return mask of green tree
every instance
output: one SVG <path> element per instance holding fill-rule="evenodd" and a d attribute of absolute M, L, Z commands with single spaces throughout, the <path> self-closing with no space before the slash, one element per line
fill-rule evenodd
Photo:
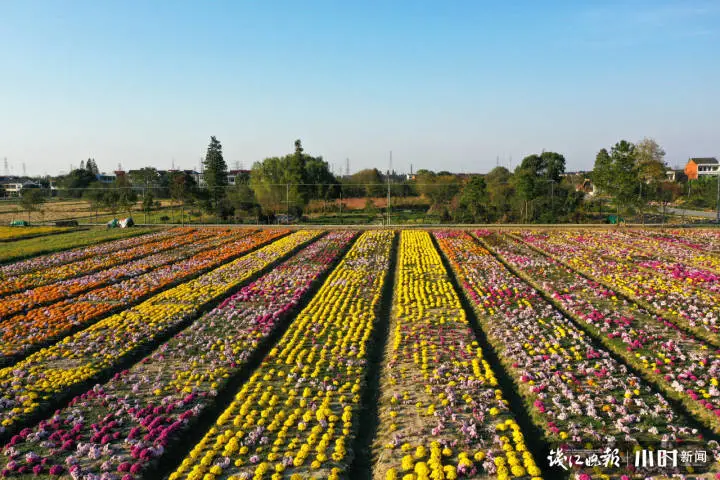
<path fill-rule="evenodd" d="M 457 177 L 447 172 L 441 172 L 441 175 L 428 170 L 420 169 L 416 175 L 416 184 L 418 192 L 428 198 L 431 204 L 431 210 L 436 211 L 440 211 L 447 210 L 447 207 L 460 190 L 460 182 Z"/>
<path fill-rule="evenodd" d="M 84 191 L 89 185 L 97 180 L 95 175 L 90 172 L 87 169 L 83 168 L 81 169 L 74 169 L 68 174 L 60 178 L 58 183 L 62 188 L 66 190 L 66 195 L 73 198 L 82 198 Z"/>
<path fill-rule="evenodd" d="M 46 200 L 46 194 L 41 188 L 23 188 L 21 191 L 20 206 L 28 213 L 28 221 L 30 221 L 31 213 L 34 212 L 40 211 L 40 207 Z"/>
<path fill-rule="evenodd" d="M 105 205 L 104 200 L 106 193 L 106 187 L 99 182 L 95 182 L 90 184 L 84 192 L 83 197 L 89 204 L 90 209 L 94 212 L 96 219 L 100 209 Z"/>
<path fill-rule="evenodd" d="M 335 198 L 337 194 L 339 183 L 335 176 L 330 172 L 328 163 L 320 157 L 316 158 L 310 157 L 305 161 L 304 177 L 307 184 L 308 196 L 312 199 L 322 199 Z"/>
<path fill-rule="evenodd" d="M 377 168 L 371 169 L 363 169 L 351 175 L 345 182 L 343 190 L 345 197 L 378 197 L 383 196 L 386 192 L 386 186 L 383 182 L 383 176 Z"/>
<path fill-rule="evenodd" d="M 507 222 L 511 220 L 513 208 L 513 201 L 516 196 L 513 181 L 513 175 L 507 168 L 498 166 L 489 172 L 485 177 L 491 213 L 490 220 L 495 221 Z"/>
<path fill-rule="evenodd" d="M 689 181 L 687 185 L 688 190 L 687 195 L 686 205 L 693 208 L 716 208 L 717 186 L 718 177 L 715 175 L 709 175 L 700 177 L 696 180 Z"/>
<path fill-rule="evenodd" d="M 236 180 L 236 186 L 229 190 L 227 199 L 234 210 L 236 218 L 241 218 L 249 215 L 254 217 L 258 217 L 260 213 L 259 206 L 254 193 L 249 183 L 249 177 L 246 181 Z"/>
<path fill-rule="evenodd" d="M 256 162 L 253 166 L 250 177 L 250 184 L 257 200 L 265 212 L 275 214 L 284 212 L 289 209 L 291 204 L 296 204 L 302 201 L 300 186 L 303 180 L 302 173 L 291 167 L 294 155 L 289 155 L 284 157 L 273 157 L 267 158 L 261 162 Z"/>
<path fill-rule="evenodd" d="M 85 163 L 84 167 L 88 172 L 94 176 L 98 175 L 100 173 L 94 158 L 88 158 L 88 159 Z M 81 162 L 81 164 L 81 170 L 83 167 Z"/>
<path fill-rule="evenodd" d="M 132 187 L 141 188 L 142 194 L 143 211 L 147 212 L 151 210 L 155 196 L 154 192 L 159 189 L 160 182 L 161 178 L 159 173 L 155 167 L 144 167 L 140 169 L 128 172 L 128 179 Z"/>
<path fill-rule="evenodd" d="M 645 138 L 637 143 L 635 150 L 636 162 L 640 179 L 646 182 L 659 182 L 665 180 L 667 167 L 664 160 L 665 152 L 655 140 L 650 138 Z"/>
<path fill-rule="evenodd" d="M 486 182 L 482 176 L 473 176 L 463 187 L 459 199 L 459 206 L 461 211 L 466 212 L 472 223 L 481 223 L 488 222 L 488 195 Z"/>
<path fill-rule="evenodd" d="M 541 211 L 544 215 L 544 221 L 555 221 L 557 213 L 556 207 L 560 208 L 559 202 L 555 201 L 555 188 L 565 170 L 565 157 L 557 152 L 543 152 L 539 155 L 535 154 L 527 156 L 516 169 L 514 179 L 518 195 L 523 203 L 522 208 L 523 217 L 527 221 L 534 221 L 538 219 Z"/>
<path fill-rule="evenodd" d="M 137 202 L 137 194 L 132 188 L 132 187 L 126 175 L 117 176 L 112 187 L 106 190 L 103 199 L 104 205 L 112 212 L 113 216 L 119 212 L 124 212 L 130 215 L 132 207 Z"/>
<path fill-rule="evenodd" d="M 215 136 L 211 136 L 206 155 L 203 163 L 204 167 L 204 179 L 209 195 L 209 208 L 217 214 L 219 218 L 222 218 L 221 206 L 221 201 L 225 196 L 226 193 L 225 188 L 228 184 L 227 179 L 227 166 L 223 156 L 221 143 L 217 140 Z"/>
<path fill-rule="evenodd" d="M 667 167 L 664 160 L 665 152 L 654 139 L 649 138 L 645 138 L 636 144 L 636 166 L 640 183 L 639 186 L 639 197 L 638 202 L 642 211 L 649 200 L 662 200 L 662 191 L 661 184 L 665 183 Z"/>
<path fill-rule="evenodd" d="M 181 208 L 181 223 L 184 223 L 184 211 L 187 204 L 192 201 L 192 196 L 197 187 L 196 183 L 193 177 L 185 172 L 179 171 L 175 171 L 169 173 L 168 180 L 168 187 L 173 207 L 173 210 L 178 203 Z"/>
<path fill-rule="evenodd" d="M 614 166 L 613 161 L 607 149 L 603 148 L 597 153 L 591 177 L 595 187 L 600 192 L 607 193 L 609 194 L 613 187 L 613 172 Z"/>
<path fill-rule="evenodd" d="M 147 213 L 151 211 L 154 205 L 154 198 L 151 192 L 146 192 L 143 197 L 142 200 L 142 207 L 143 211 Z"/>
<path fill-rule="evenodd" d="M 310 199 L 325 199 L 335 194 L 337 181 L 330 171 L 327 163 L 320 157 L 314 157 L 305 153 L 300 140 L 294 142 L 294 153 L 281 157 L 272 157 L 254 164 L 250 174 L 250 185 L 257 201 L 266 213 L 283 213 L 287 211 L 294 215 L 300 216 Z"/>
<path fill-rule="evenodd" d="M 637 204 L 640 183 L 635 144 L 622 140 L 613 146 L 609 154 L 604 148 L 597 154 L 592 176 L 595 185 L 603 192 L 613 197 L 616 204 L 616 210 L 620 214 L 620 207 Z"/>
<path fill-rule="evenodd" d="M 160 182 L 160 175 L 156 168 L 147 166 L 140 169 L 131 171 L 127 174 L 130 182 L 133 186 L 147 188 L 154 188 L 158 186 Z"/>

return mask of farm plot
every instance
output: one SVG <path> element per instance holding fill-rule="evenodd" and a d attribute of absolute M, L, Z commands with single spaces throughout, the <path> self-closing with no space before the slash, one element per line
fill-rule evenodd
<path fill-rule="evenodd" d="M 606 350 L 595 345 L 584 331 L 578 328 L 526 283 L 514 275 L 468 234 L 463 232 L 441 232 L 436 235 L 469 299 L 474 305 L 482 328 L 516 385 L 534 422 L 541 428 L 548 443 L 555 446 L 568 445 L 575 448 L 623 445 L 631 449 L 660 444 L 669 445 L 703 441 L 700 431 L 681 413 L 675 411 L 664 396 L 618 361 Z M 712 447 L 719 453 L 716 441 Z"/>
<path fill-rule="evenodd" d="M 399 246 L 398 271 L 394 294 L 390 346 L 383 376 L 379 431 L 376 448 L 375 478 L 403 478 L 409 474 L 430 478 L 472 477 L 483 474 L 518 477 L 538 476 L 540 471 L 525 444 L 524 436 L 508 407 L 493 371 L 483 355 L 440 258 L 427 232 L 406 231 L 402 233 Z"/>
<path fill-rule="evenodd" d="M 542 477 L 570 479 L 720 478 L 720 320 L 719 234 L 713 230 L 515 231 L 510 233 L 452 230 L 300 230 L 249 228 L 176 228 L 93 244 L 76 232 L 48 235 L 47 240 L 73 236 L 66 249 L 35 257 L 32 248 L 22 261 L 0 265 L 0 478 L 79 480 L 400 479 L 404 480 L 507 479 L 538 480 Z M 633 465 L 641 457 L 684 447 L 708 454 L 702 465 Z M 574 451 L 618 457 L 618 464 L 579 464 L 577 459 L 561 470 L 557 459 Z M 1 245 L 18 245 L 36 240 L 11 240 Z"/>

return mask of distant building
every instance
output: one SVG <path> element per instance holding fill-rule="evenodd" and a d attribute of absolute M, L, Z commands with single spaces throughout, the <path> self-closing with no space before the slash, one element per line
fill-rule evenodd
<path fill-rule="evenodd" d="M 701 177 L 709 175 L 717 175 L 720 170 L 720 164 L 715 157 L 705 157 L 701 158 L 691 158 L 685 166 L 684 171 L 689 180 L 696 180 Z"/>
<path fill-rule="evenodd" d="M 20 196 L 23 190 L 33 188 L 43 188 L 40 184 L 33 182 L 28 181 L 24 182 L 13 181 L 13 182 L 2 183 L 2 187 L 7 197 L 16 197 Z"/>
<path fill-rule="evenodd" d="M 187 175 L 194 179 L 196 185 L 200 186 L 204 184 L 204 181 L 203 174 L 194 170 L 181 170 Z"/>
<path fill-rule="evenodd" d="M 590 179 L 584 178 L 582 182 L 576 185 L 575 190 L 578 192 L 583 192 L 586 196 L 593 197 L 596 193 L 594 185 Z"/>
<path fill-rule="evenodd" d="M 102 184 L 110 184 L 114 183 L 116 178 L 116 174 L 110 175 L 103 173 L 97 173 L 96 176 L 97 181 Z"/>
<path fill-rule="evenodd" d="M 5 196 L 10 197 L 15 197 L 19 196 L 22 189 L 23 185 L 22 183 L 12 182 L 4 183 L 3 182 L 2 186 Z"/>

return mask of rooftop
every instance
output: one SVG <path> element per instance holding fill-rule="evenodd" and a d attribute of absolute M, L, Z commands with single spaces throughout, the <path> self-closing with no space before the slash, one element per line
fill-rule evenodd
<path fill-rule="evenodd" d="M 689 160 L 699 165 L 701 164 L 706 165 L 716 165 L 718 164 L 718 160 L 714 157 L 702 157 L 698 158 L 692 158 Z"/>

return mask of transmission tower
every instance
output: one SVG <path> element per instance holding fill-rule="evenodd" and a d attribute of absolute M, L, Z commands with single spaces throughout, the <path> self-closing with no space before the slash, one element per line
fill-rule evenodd
<path fill-rule="evenodd" d="M 7 157 L 4 157 L 4 175 L 8 177 L 10 172 Z"/>
<path fill-rule="evenodd" d="M 26 176 L 26 163 L 24 162 L 23 161 L 22 166 L 23 176 Z"/>
<path fill-rule="evenodd" d="M 349 158 L 346 158 L 345 175 L 348 176 L 350 175 L 350 162 Z"/>

